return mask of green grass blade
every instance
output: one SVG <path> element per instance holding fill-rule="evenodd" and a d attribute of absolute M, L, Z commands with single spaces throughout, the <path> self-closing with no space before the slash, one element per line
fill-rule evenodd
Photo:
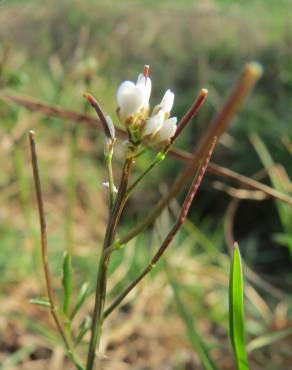
<path fill-rule="evenodd" d="M 250 342 L 248 344 L 246 347 L 248 352 L 252 352 L 253 351 L 272 344 L 283 339 L 292 334 L 292 328 L 290 328 L 285 330 L 277 331 L 271 333 L 265 334 L 254 339 Z"/>
<path fill-rule="evenodd" d="M 90 328 L 91 326 L 91 318 L 88 314 L 82 322 L 79 329 L 79 332 L 75 340 L 75 346 L 76 346 L 80 343 L 87 332 Z"/>
<path fill-rule="evenodd" d="M 51 306 L 49 301 L 48 298 L 44 297 L 40 297 L 38 298 L 34 298 L 29 300 L 30 303 L 36 305 L 41 306 L 46 308 L 50 308 Z"/>
<path fill-rule="evenodd" d="M 238 244 L 235 242 L 233 251 L 232 262 L 230 271 L 229 292 L 229 326 L 231 341 L 235 357 L 236 364 L 238 370 L 249 370 L 248 361 L 245 345 L 245 332 L 244 317 L 243 294 L 243 286 L 242 269 L 241 258 Z"/>
<path fill-rule="evenodd" d="M 218 370 L 213 361 L 209 353 L 206 345 L 201 337 L 198 333 L 191 315 L 186 308 L 186 307 L 181 300 L 180 295 L 180 288 L 178 284 L 174 281 L 170 280 L 171 287 L 172 287 L 179 314 L 184 321 L 186 325 L 188 337 L 195 350 L 198 355 L 201 362 L 205 370 Z"/>
<path fill-rule="evenodd" d="M 89 288 L 89 283 L 87 282 L 85 282 L 81 287 L 80 291 L 78 296 L 74 307 L 71 316 L 71 320 L 73 320 L 73 319 L 80 309 L 88 296 Z"/>
<path fill-rule="evenodd" d="M 66 252 L 64 253 L 63 262 L 63 266 L 62 281 L 64 293 L 63 304 L 63 312 L 68 316 L 68 312 L 72 293 L 72 272 L 71 259 L 70 255 Z"/>

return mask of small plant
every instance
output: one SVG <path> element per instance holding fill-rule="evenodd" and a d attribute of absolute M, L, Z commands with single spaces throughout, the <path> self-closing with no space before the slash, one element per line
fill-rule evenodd
<path fill-rule="evenodd" d="M 73 302 L 71 257 L 68 253 L 64 254 L 62 279 L 64 295 L 63 305 L 59 305 L 54 294 L 48 262 L 48 245 L 45 214 L 38 165 L 34 131 L 29 132 L 32 163 L 40 224 L 43 268 L 47 287 L 47 299 L 35 299 L 33 303 L 48 307 L 66 348 L 68 356 L 79 370 L 93 370 L 99 353 L 100 342 L 102 335 L 103 323 L 125 298 L 156 265 L 185 221 L 194 198 L 202 181 L 218 138 L 228 126 L 237 109 L 261 74 L 258 64 L 252 63 L 247 65 L 238 83 L 226 103 L 194 150 L 194 155 L 174 182 L 169 191 L 150 211 L 147 217 L 125 236 L 118 236 L 118 227 L 122 213 L 131 194 L 151 170 L 164 160 L 172 149 L 172 145 L 197 113 L 208 95 L 207 89 L 202 89 L 190 108 L 177 124 L 177 118 L 170 115 L 174 100 L 174 93 L 167 89 L 160 103 L 151 110 L 149 103 L 151 91 L 151 81 L 148 75 L 149 67 L 145 65 L 143 74 L 139 75 L 136 84 L 127 80 L 121 84 L 117 92 L 117 115 L 126 131 L 125 152 L 124 161 L 118 187 L 115 186 L 116 177 L 112 169 L 112 162 L 117 136 L 125 136 L 124 131 L 115 127 L 111 118 L 104 114 L 96 99 L 89 93 L 83 95 L 95 110 L 104 131 L 104 156 L 108 174 L 108 179 L 104 184 L 108 189 L 109 216 L 103 244 L 98 262 L 94 306 L 93 312 L 85 317 L 78 333 L 72 332 L 72 321 L 88 296 L 88 284 L 83 285 L 77 299 Z M 152 258 L 146 265 L 144 270 L 106 306 L 108 273 L 108 268 L 113 254 L 153 223 L 168 204 L 187 184 L 192 177 L 192 180 L 177 219 Z M 132 174 L 135 164 L 144 153 L 152 150 L 156 151 L 155 159 L 132 181 Z M 90 335 L 86 360 L 79 358 L 76 349 L 89 329 Z M 205 353 L 204 345 L 200 344 L 202 352 Z"/>

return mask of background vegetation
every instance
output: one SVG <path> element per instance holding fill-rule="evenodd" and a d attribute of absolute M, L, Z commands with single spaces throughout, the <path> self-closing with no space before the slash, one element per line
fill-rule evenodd
<path fill-rule="evenodd" d="M 292 20 L 290 0 L 208 1 L 151 1 L 78 0 L 41 2 L 34 0 L 1 0 L 0 5 L 0 90 L 11 90 L 77 111 L 88 110 L 81 96 L 87 89 L 98 98 L 106 112 L 115 117 L 115 90 L 123 79 L 134 79 L 145 63 L 149 64 L 154 87 L 153 100 L 157 101 L 168 87 L 176 92 L 175 113 L 179 118 L 188 107 L 200 88 L 205 87 L 209 90 L 208 100 L 194 123 L 179 142 L 179 148 L 191 149 L 215 112 L 219 109 L 245 63 L 251 60 L 258 60 L 264 66 L 264 74 L 251 97 L 219 144 L 214 161 L 249 176 L 254 176 L 286 193 L 291 195 L 292 111 L 291 99 L 292 93 Z M 188 339 L 186 327 L 171 282 L 173 278 L 179 286 L 180 298 L 192 317 L 200 334 L 205 338 L 220 369 L 232 369 L 233 365 L 227 330 L 228 322 L 228 273 L 229 269 L 228 242 L 233 238 L 239 241 L 245 263 L 247 331 L 252 369 L 287 369 L 291 361 L 291 286 L 292 208 L 284 204 L 252 194 L 245 201 L 231 197 L 221 179 L 208 175 L 193 206 L 191 218 L 173 244 L 164 261 L 133 294 L 108 325 L 104 342 L 109 358 L 104 365 L 111 369 L 200 369 L 198 358 Z M 93 292 L 97 257 L 107 217 L 106 195 L 102 185 L 106 172 L 103 163 L 103 145 L 99 132 L 12 106 L 0 102 L 0 146 L 1 150 L 0 195 L 0 272 L 0 369 L 61 369 L 65 356 L 54 339 L 54 330 L 46 312 L 29 304 L 29 299 L 43 294 L 42 273 L 39 266 L 39 237 L 28 150 L 27 131 L 32 128 L 36 131 L 49 228 L 52 267 L 58 288 L 63 251 L 68 248 L 73 254 L 76 290 L 85 281 L 89 281 Z M 110 291 L 113 295 L 140 270 L 177 212 L 176 200 L 154 228 L 135 240 L 127 250 L 116 255 L 111 266 Z M 145 214 L 172 181 L 182 164 L 169 157 L 136 192 L 123 219 L 123 230 L 130 228 Z M 123 146 L 116 148 L 115 174 L 118 174 Z M 89 299 L 85 310 L 90 308 L 93 302 Z M 252 341 L 260 335 L 261 341 Z"/>

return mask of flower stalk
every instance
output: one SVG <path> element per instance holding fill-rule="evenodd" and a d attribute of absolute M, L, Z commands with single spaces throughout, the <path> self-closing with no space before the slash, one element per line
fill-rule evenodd
<path fill-rule="evenodd" d="M 110 306 L 105 310 L 104 315 L 104 319 L 110 315 L 113 311 L 136 286 L 155 266 L 164 253 L 179 230 L 185 221 L 191 206 L 193 200 L 199 188 L 205 173 L 212 154 L 214 150 L 216 142 L 216 138 L 213 138 L 211 145 L 208 149 L 205 157 L 201 162 L 200 166 L 195 175 L 187 195 L 182 206 L 181 210 L 176 222 L 171 229 L 156 253 L 147 266 L 140 274 L 137 278 L 130 283 L 116 298 Z"/>
<path fill-rule="evenodd" d="M 137 148 L 129 148 L 126 158 L 122 173 L 117 196 L 115 200 L 109 220 L 105 235 L 102 253 L 99 263 L 98 269 L 94 308 L 92 318 L 91 335 L 88 352 L 86 370 L 92 370 L 94 365 L 96 349 L 98 351 L 99 347 L 103 320 L 103 313 L 106 294 L 107 282 L 107 273 L 112 251 L 110 247 L 113 242 L 116 233 L 116 229 L 122 212 L 126 203 L 127 199 L 126 195 L 129 179 L 134 162 L 134 158 L 136 153 Z"/>

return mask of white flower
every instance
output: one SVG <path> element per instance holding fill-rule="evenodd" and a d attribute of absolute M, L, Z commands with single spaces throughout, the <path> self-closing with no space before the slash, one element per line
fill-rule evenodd
<path fill-rule="evenodd" d="M 143 109 L 147 109 L 149 105 L 149 100 L 151 92 L 151 82 L 150 78 L 140 74 L 136 84 L 130 81 L 124 81 L 119 87 L 117 91 L 117 97 L 118 105 L 120 109 L 120 114 L 123 120 L 134 114 L 137 113 Z"/>
<path fill-rule="evenodd" d="M 148 119 L 147 120 L 142 134 L 144 137 L 146 136 L 155 134 L 158 130 L 159 131 L 163 124 L 164 118 L 164 112 L 161 110 L 153 116 Z"/>
<path fill-rule="evenodd" d="M 173 106 L 174 100 L 174 96 L 175 96 L 173 92 L 172 91 L 168 89 L 165 93 L 159 105 L 159 106 L 164 112 L 169 114 Z"/>
<path fill-rule="evenodd" d="M 151 80 L 149 77 L 145 77 L 143 74 L 139 74 L 137 81 L 136 86 L 139 86 L 142 90 L 143 88 L 144 96 L 144 102 L 143 104 L 144 108 L 148 108 L 149 104 L 149 101 L 151 93 L 152 85 Z"/>
<path fill-rule="evenodd" d="M 162 143 L 170 140 L 174 135 L 176 131 L 177 125 L 177 118 L 175 117 L 171 117 L 163 122 L 163 124 L 161 128 L 155 135 L 153 139 L 153 143 L 156 144 Z"/>

